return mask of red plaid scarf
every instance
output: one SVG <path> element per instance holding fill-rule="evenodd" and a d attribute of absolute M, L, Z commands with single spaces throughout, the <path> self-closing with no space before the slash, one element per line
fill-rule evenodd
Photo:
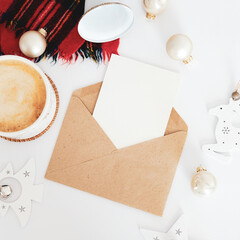
<path fill-rule="evenodd" d="M 29 30 L 37 30 L 40 28 L 45 28 L 48 34 L 46 38 L 48 43 L 47 48 L 44 54 L 34 60 L 37 62 L 46 57 L 51 58 L 52 57 L 54 61 L 61 59 L 68 62 L 75 60 L 80 56 L 84 58 L 90 58 L 97 62 L 109 59 L 112 53 L 117 54 L 117 50 L 119 45 L 119 40 L 101 44 L 87 42 L 78 35 L 77 26 L 80 19 L 84 12 L 84 8 L 85 0 L 0 0 L 0 54 L 18 55 L 23 56 L 19 48 L 18 44 L 20 36 L 25 32 Z"/>

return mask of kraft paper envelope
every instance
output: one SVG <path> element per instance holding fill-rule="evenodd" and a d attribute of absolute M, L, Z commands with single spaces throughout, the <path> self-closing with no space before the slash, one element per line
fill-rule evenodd
<path fill-rule="evenodd" d="M 120 149 L 116 148 L 92 116 L 93 112 L 101 86 L 101 82 L 78 90 L 73 93 L 48 169 L 45 177 L 50 180 L 70 186 L 135 208 L 158 215 L 162 215 L 182 151 L 187 134 L 187 126 L 173 108 L 168 124 L 165 136 L 128 147 Z"/>

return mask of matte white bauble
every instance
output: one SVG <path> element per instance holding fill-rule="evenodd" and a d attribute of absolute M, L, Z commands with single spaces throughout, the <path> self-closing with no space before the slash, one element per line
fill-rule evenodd
<path fill-rule="evenodd" d="M 34 58 L 38 57 L 44 53 L 46 49 L 47 45 L 46 39 L 45 38 L 47 34 L 47 32 L 43 29 L 39 29 L 39 31 L 37 31 L 31 30 L 24 33 L 21 37 L 19 41 L 19 46 L 22 53 L 28 57 Z"/>
<path fill-rule="evenodd" d="M 168 39 L 166 46 L 166 50 L 169 56 L 170 57 L 175 60 L 182 61 L 186 64 L 190 62 L 192 59 L 192 55 L 191 57 L 193 46 L 192 41 L 186 35 L 182 34 L 176 34 L 174 35 Z"/>
<path fill-rule="evenodd" d="M 214 192 L 217 186 L 217 183 L 215 177 L 204 168 L 200 167 L 198 167 L 197 170 L 197 172 L 192 179 L 192 181 L 191 186 L 194 193 L 200 196 L 206 197 Z"/>
<path fill-rule="evenodd" d="M 168 0 L 143 0 L 144 8 L 146 11 L 147 12 L 146 15 L 147 18 L 150 19 L 154 20 L 156 16 L 157 15 L 164 11 L 166 9 L 168 2 Z"/>

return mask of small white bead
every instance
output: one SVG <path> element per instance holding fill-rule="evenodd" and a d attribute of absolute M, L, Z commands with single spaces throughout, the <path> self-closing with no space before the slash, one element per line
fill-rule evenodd
<path fill-rule="evenodd" d="M 11 195 L 12 191 L 11 187 L 7 185 L 3 185 L 1 186 L 0 187 L 0 198 L 6 199 L 7 198 Z"/>

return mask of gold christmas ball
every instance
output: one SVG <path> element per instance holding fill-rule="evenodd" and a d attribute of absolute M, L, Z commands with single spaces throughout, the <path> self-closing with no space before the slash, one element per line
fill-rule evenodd
<path fill-rule="evenodd" d="M 40 29 L 37 31 L 31 30 L 24 33 L 21 37 L 19 41 L 19 46 L 22 53 L 28 57 L 34 58 L 38 57 L 44 53 L 46 49 L 47 45 L 46 39 L 45 38 L 47 34 L 47 33 L 44 29 Z"/>
<path fill-rule="evenodd" d="M 154 20 L 156 16 L 157 15 L 164 11 L 167 6 L 168 0 L 143 0 L 144 8 L 145 9 L 147 13 L 146 12 L 146 17 L 149 19 Z"/>
<path fill-rule="evenodd" d="M 240 98 L 240 93 L 238 91 L 234 91 L 232 94 L 232 97 L 234 101 L 238 101 Z"/>

